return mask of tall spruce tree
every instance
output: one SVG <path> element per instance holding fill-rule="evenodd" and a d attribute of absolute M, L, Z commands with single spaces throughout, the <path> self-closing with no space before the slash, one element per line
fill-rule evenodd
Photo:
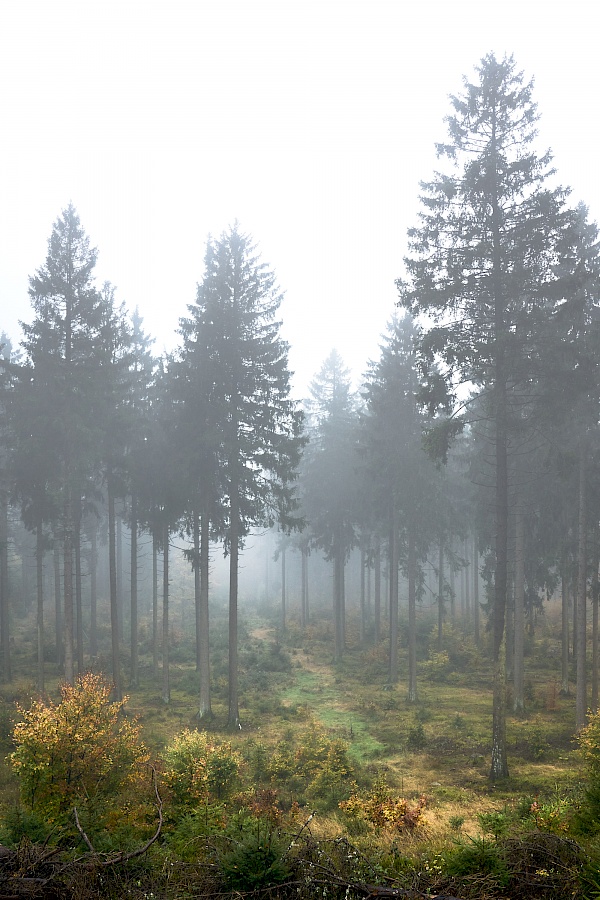
<path fill-rule="evenodd" d="M 98 252 L 91 247 L 75 208 L 70 204 L 60 215 L 53 227 L 45 263 L 30 280 L 29 292 L 34 312 L 32 324 L 22 324 L 27 362 L 32 368 L 37 405 L 45 410 L 45 415 L 36 425 L 41 441 L 46 440 L 50 451 L 59 464 L 58 484 L 64 564 L 63 575 L 64 610 L 64 676 L 70 684 L 74 679 L 74 584 L 73 554 L 76 537 L 76 509 L 85 483 L 96 467 L 99 423 L 95 420 L 91 399 L 95 393 L 103 302 L 92 280 Z M 43 435 L 38 429 L 47 429 Z"/>
<path fill-rule="evenodd" d="M 491 779 L 495 780 L 508 776 L 505 731 L 505 709 L 501 659 L 508 585 L 509 469 L 509 436 L 513 414 L 512 399 L 515 386 L 541 376 L 545 362 L 545 339 L 556 345 L 554 310 L 564 291 L 557 266 L 564 257 L 564 242 L 573 218 L 565 203 L 566 191 L 550 186 L 551 154 L 537 155 L 533 147 L 538 116 L 531 85 L 516 68 L 513 59 L 488 55 L 480 63 L 474 83 L 465 80 L 463 94 L 451 98 L 454 113 L 447 118 L 450 142 L 438 145 L 438 155 L 448 161 L 448 171 L 435 173 L 433 181 L 422 185 L 420 225 L 409 231 L 411 255 L 405 260 L 407 278 L 398 282 L 402 302 L 414 315 L 428 318 L 418 345 L 425 398 L 431 409 L 457 407 L 457 385 L 469 382 L 493 425 L 495 517 L 493 627 L 494 680 Z M 446 424 L 446 438 L 459 427 L 455 418 Z M 431 365 L 438 358 L 444 362 L 442 373 Z"/>
<path fill-rule="evenodd" d="M 307 518 L 311 544 L 324 552 L 325 558 L 333 564 L 333 595 L 334 657 L 339 659 L 345 650 L 345 565 L 349 555 L 357 540 L 356 529 L 358 489 L 356 474 L 359 461 L 357 453 L 357 422 L 356 399 L 351 390 L 350 374 L 338 352 L 333 349 L 310 385 L 310 397 L 307 402 L 309 442 L 305 451 L 302 472 L 302 493 L 303 507 Z"/>
<path fill-rule="evenodd" d="M 423 448 L 423 437 L 428 420 L 418 401 L 419 382 L 415 362 L 415 327 L 410 315 L 393 317 L 384 336 L 380 359 L 370 367 L 365 384 L 365 408 L 362 418 L 362 445 L 370 476 L 370 481 L 377 508 L 383 512 L 382 527 L 389 534 L 388 555 L 390 570 L 390 683 L 398 681 L 398 567 L 402 567 L 408 583 L 408 701 L 417 701 L 416 657 L 416 599 L 422 580 L 422 561 L 426 558 L 428 545 L 437 539 L 442 519 L 439 488 L 439 473 Z"/>
<path fill-rule="evenodd" d="M 260 259 L 251 238 L 235 224 L 217 240 L 209 239 L 206 250 L 204 276 L 199 286 L 194 314 L 196 333 L 201 341 L 201 351 L 210 361 L 212 385 L 209 396 L 213 411 L 209 415 L 212 450 L 219 465 L 219 489 L 224 496 L 225 530 L 225 547 L 229 557 L 229 726 L 239 727 L 238 664 L 238 574 L 240 550 L 251 528 L 279 523 L 284 531 L 297 525 L 293 483 L 303 441 L 301 434 L 302 417 L 290 395 L 290 377 L 287 358 L 288 347 L 279 334 L 280 324 L 276 317 L 282 298 L 273 273 Z"/>

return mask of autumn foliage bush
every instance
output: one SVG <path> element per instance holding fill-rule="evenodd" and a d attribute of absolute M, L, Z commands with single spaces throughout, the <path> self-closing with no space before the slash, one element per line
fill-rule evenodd
<path fill-rule="evenodd" d="M 110 811 L 111 801 L 118 795 L 122 795 L 145 778 L 148 753 L 140 738 L 140 729 L 136 720 L 126 717 L 123 710 L 126 700 L 111 702 L 111 685 L 100 675 L 89 672 L 78 677 L 74 685 L 63 684 L 60 689 L 60 703 L 36 698 L 28 709 L 17 706 L 22 719 L 14 726 L 13 737 L 16 747 L 9 760 L 19 780 L 21 799 L 24 806 L 44 816 L 47 821 L 56 821 L 76 807 L 94 812 L 100 819 Z"/>
<path fill-rule="evenodd" d="M 240 767 L 242 761 L 239 753 L 233 749 L 231 743 L 213 738 L 203 731 L 186 729 L 174 737 L 173 741 L 162 754 L 163 770 L 163 780 L 169 788 L 176 804 L 187 807 L 225 799 L 237 785 Z"/>
<path fill-rule="evenodd" d="M 423 812 L 426 805 L 425 797 L 421 796 L 412 806 L 405 798 L 395 796 L 387 786 L 384 780 L 379 780 L 371 791 L 361 794 L 353 794 L 348 800 L 340 802 L 339 806 L 351 820 L 363 821 L 378 828 L 387 828 L 397 831 L 413 829 L 423 824 Z"/>

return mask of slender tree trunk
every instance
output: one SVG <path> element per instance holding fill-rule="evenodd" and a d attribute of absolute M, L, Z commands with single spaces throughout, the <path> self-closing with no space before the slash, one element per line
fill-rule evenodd
<path fill-rule="evenodd" d="M 438 623 L 437 646 L 438 652 L 441 652 L 443 647 L 443 633 L 444 611 L 444 553 L 443 540 L 440 536 L 438 551 Z"/>
<path fill-rule="evenodd" d="M 234 461 L 231 488 L 230 564 L 229 573 L 230 584 L 229 589 L 229 700 L 228 726 L 233 729 L 241 728 L 239 712 L 238 679 L 238 586 L 239 564 L 239 486 L 236 471 L 237 461 Z"/>
<path fill-rule="evenodd" d="M 111 636 L 112 664 L 112 672 L 115 698 L 118 702 L 123 698 L 120 665 L 120 648 L 118 620 L 117 574 L 116 557 L 116 534 L 114 486 L 111 472 L 107 473 L 108 513 L 109 577 Z"/>
<path fill-rule="evenodd" d="M 62 600 L 61 581 L 61 570 L 60 565 L 61 557 L 58 537 L 55 530 L 54 535 L 54 548 L 53 552 L 54 568 L 54 586 L 55 608 L 55 638 L 57 662 L 59 670 L 62 670 L 64 660 Z"/>
<path fill-rule="evenodd" d="M 450 598 L 450 616 L 453 626 L 456 622 L 456 601 L 455 578 L 455 571 L 453 557 L 451 559 L 449 574 Z M 450 544 L 450 549 L 452 552 L 452 544 Z"/>
<path fill-rule="evenodd" d="M 361 647 L 364 643 L 365 638 L 366 618 L 366 552 L 363 544 L 360 550 L 360 626 L 359 624 L 360 632 L 359 636 Z"/>
<path fill-rule="evenodd" d="M 285 633 L 286 627 L 286 599 L 287 601 L 286 592 L 286 551 L 284 547 L 282 547 L 281 554 L 281 622 L 282 632 Z"/>
<path fill-rule="evenodd" d="M 97 580 L 98 558 L 97 535 L 97 523 L 94 517 L 91 524 L 90 584 L 90 653 L 92 660 L 95 660 L 98 654 L 97 608 Z"/>
<path fill-rule="evenodd" d="M 208 512 L 205 507 L 202 513 L 200 524 L 200 572 L 201 576 L 200 593 L 200 660 L 200 666 L 199 670 L 200 678 L 200 694 L 199 715 L 200 719 L 212 718 L 211 699 L 210 666 L 209 615 L 209 545 L 210 535 L 209 530 L 210 524 Z"/>
<path fill-rule="evenodd" d="M 152 612 L 153 634 L 153 676 L 158 680 L 159 668 L 159 642 L 158 619 L 158 566 L 159 538 L 154 528 L 152 534 Z"/>
<path fill-rule="evenodd" d="M 131 680 L 131 685 L 136 688 L 139 683 L 138 631 L 138 532 L 137 509 L 137 498 L 134 493 L 131 498 L 131 535 L 130 558 L 130 614 Z"/>
<path fill-rule="evenodd" d="M 593 557 L 591 591 L 592 603 L 592 662 L 591 685 L 591 708 L 592 712 L 596 712 L 598 708 L 598 664 L 599 660 L 598 645 L 598 625 L 599 585 L 600 549 L 598 525 L 596 523 L 594 529 Z"/>
<path fill-rule="evenodd" d="M 170 672 L 169 649 L 169 526 L 166 520 L 163 529 L 163 592 L 162 615 L 162 699 L 165 704 L 170 704 Z"/>
<path fill-rule="evenodd" d="M 200 555 L 200 516 L 194 511 L 193 518 L 193 540 L 194 544 L 193 559 L 194 585 L 195 617 L 195 636 L 196 658 L 196 671 L 200 673 L 201 619 L 200 609 L 201 599 L 201 578 Z"/>
<path fill-rule="evenodd" d="M 477 534 L 473 534 L 473 630 L 475 646 L 479 647 L 481 642 L 480 631 L 480 616 L 479 593 L 479 551 Z"/>
<path fill-rule="evenodd" d="M 575 571 L 573 577 L 572 597 L 573 601 L 572 606 L 572 657 L 576 662 L 578 655 L 577 651 L 578 635 L 578 610 L 579 606 L 578 601 L 578 589 L 578 571 Z"/>
<path fill-rule="evenodd" d="M 76 652 L 78 673 L 83 673 L 84 667 L 83 624 L 82 593 L 81 545 L 81 499 L 78 495 L 75 505 L 74 539 L 75 561 L 75 594 L 76 616 Z"/>
<path fill-rule="evenodd" d="M 344 600 L 344 566 L 343 551 L 338 527 L 336 538 L 336 542 L 334 550 L 333 569 L 334 567 L 333 592 L 334 636 L 334 656 L 335 660 L 339 660 L 344 653 L 345 645 L 344 614 L 343 606 Z"/>
<path fill-rule="evenodd" d="M 524 711 L 524 627 L 525 559 L 525 521 L 524 512 L 521 502 L 517 500 L 515 527 L 515 583 L 514 606 L 514 671 L 513 675 L 514 695 L 514 711 L 520 713 Z"/>
<path fill-rule="evenodd" d="M 465 592 L 465 610 L 467 626 L 471 631 L 472 623 L 471 595 L 470 591 L 471 585 L 471 570 L 470 547 L 468 538 L 465 538 L 464 545 L 465 569 L 464 568 L 465 578 L 465 582 L 464 586 Z"/>
<path fill-rule="evenodd" d="M 378 535 L 376 539 L 375 556 L 374 610 L 374 642 L 376 647 L 380 643 L 381 637 L 381 541 Z"/>
<path fill-rule="evenodd" d="M 409 525 L 408 534 L 408 658 L 408 702 L 413 703 L 417 702 L 416 641 L 416 601 L 417 567 L 415 536 L 413 528 Z"/>
<path fill-rule="evenodd" d="M 587 709 L 586 699 L 587 695 L 587 667 L 586 663 L 587 643 L 586 636 L 587 614 L 587 501 L 587 447 L 583 437 L 580 444 L 579 478 L 579 506 L 578 557 L 577 622 L 578 629 L 576 667 L 577 674 L 576 693 L 576 726 L 578 730 L 585 726 Z"/>
<path fill-rule="evenodd" d="M 398 620 L 399 591 L 398 576 L 399 571 L 398 550 L 398 532 L 397 511 L 395 499 L 392 500 L 389 542 L 389 567 L 390 571 L 389 582 L 389 623 L 390 637 L 389 660 L 389 684 L 396 684 L 399 676 L 398 665 Z"/>
<path fill-rule="evenodd" d="M 64 524 L 63 546 L 64 562 L 63 567 L 64 595 L 64 675 L 66 683 L 74 684 L 74 607 L 73 584 L 73 531 L 71 489 L 66 486 L 63 510 Z"/>
<path fill-rule="evenodd" d="M 0 640 L 2 651 L 2 663 L 1 667 L 2 679 L 6 682 L 11 681 L 10 628 L 9 595 L 8 557 L 8 496 L 5 484 L 0 481 Z"/>
<path fill-rule="evenodd" d="M 567 552 L 566 547 L 563 543 L 561 567 L 561 585 L 562 589 L 561 604 L 561 617 L 562 621 L 561 636 L 561 693 L 565 696 L 570 696 L 569 673 L 569 651 L 570 647 L 569 632 L 569 581 L 567 571 Z"/>
<path fill-rule="evenodd" d="M 43 562 L 44 552 L 43 529 L 41 519 L 38 519 L 36 530 L 36 572 L 37 594 L 37 615 L 36 619 L 37 631 L 37 689 L 39 694 L 42 695 L 45 689 L 44 674 L 44 626 L 43 603 L 44 596 L 43 583 Z"/>
<path fill-rule="evenodd" d="M 308 549 L 302 546 L 301 553 L 301 623 L 304 629 L 307 625 L 309 620 L 308 611 Z"/>
<path fill-rule="evenodd" d="M 122 518 L 119 513 L 115 518 L 116 560 L 116 587 L 117 595 L 118 625 L 119 641 L 123 643 L 124 631 L 123 575 L 123 553 Z"/>

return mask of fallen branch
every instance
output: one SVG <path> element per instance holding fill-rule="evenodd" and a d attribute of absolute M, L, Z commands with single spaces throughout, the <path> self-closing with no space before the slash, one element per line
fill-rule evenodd
<path fill-rule="evenodd" d="M 157 802 L 158 814 L 159 818 L 157 828 L 153 836 L 141 847 L 128 853 L 121 852 L 106 859 L 99 861 L 99 865 L 104 867 L 122 864 L 145 854 L 152 844 L 156 842 L 161 833 L 163 824 L 163 802 L 158 791 L 156 774 L 156 770 L 152 766 L 153 781 L 154 789 Z M 100 856 L 94 848 L 89 838 L 83 829 L 79 821 L 77 810 L 78 809 L 74 808 L 74 816 L 77 829 L 89 850 L 96 857 Z M 77 862 L 84 861 L 86 857 L 80 857 Z"/>

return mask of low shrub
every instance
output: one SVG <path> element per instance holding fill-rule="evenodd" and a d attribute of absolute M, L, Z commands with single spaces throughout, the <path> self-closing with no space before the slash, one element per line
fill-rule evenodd
<path fill-rule="evenodd" d="M 230 795 L 237 788 L 241 759 L 240 754 L 232 748 L 231 743 L 210 738 L 207 733 L 195 730 L 185 729 L 172 742 L 161 755 L 164 766 L 163 780 L 170 789 L 175 803 L 184 807 L 219 801 Z"/>

